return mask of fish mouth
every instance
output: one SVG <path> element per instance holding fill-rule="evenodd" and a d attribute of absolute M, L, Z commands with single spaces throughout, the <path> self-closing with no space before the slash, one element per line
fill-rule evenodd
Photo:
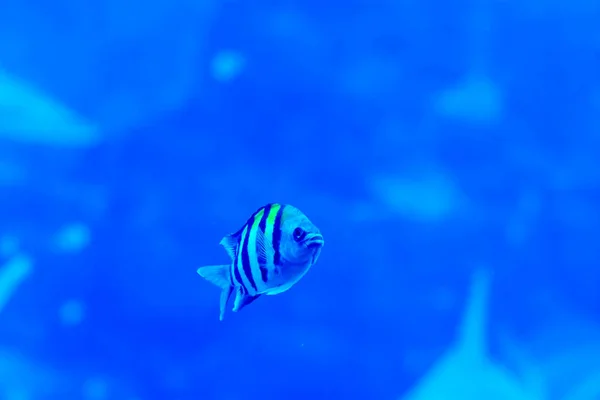
<path fill-rule="evenodd" d="M 309 248 L 313 249 L 322 247 L 324 244 L 324 240 L 322 235 L 320 234 L 307 234 L 305 239 L 304 241 L 304 245 Z"/>

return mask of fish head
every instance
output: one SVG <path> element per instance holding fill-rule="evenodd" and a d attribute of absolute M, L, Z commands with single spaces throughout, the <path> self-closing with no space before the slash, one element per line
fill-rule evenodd
<path fill-rule="evenodd" d="M 294 264 L 312 265 L 316 262 L 319 255 L 324 244 L 324 239 L 319 229 L 310 221 L 306 215 L 296 208 L 287 204 L 283 212 L 281 229 L 282 233 L 280 251 L 282 258 L 288 262 Z"/>

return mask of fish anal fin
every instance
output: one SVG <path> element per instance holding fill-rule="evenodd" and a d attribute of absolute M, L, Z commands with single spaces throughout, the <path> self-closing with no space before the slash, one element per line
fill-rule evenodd
<path fill-rule="evenodd" d="M 246 306 L 250 304 L 254 301 L 261 296 L 260 294 L 253 296 L 248 295 L 242 292 L 241 288 L 237 293 L 234 304 L 233 311 L 236 312 L 240 311 L 242 309 Z"/>
<path fill-rule="evenodd" d="M 231 286 L 230 271 L 230 265 L 214 265 L 210 266 L 204 266 L 197 269 L 197 273 L 203 278 L 221 288 L 226 288 Z"/>

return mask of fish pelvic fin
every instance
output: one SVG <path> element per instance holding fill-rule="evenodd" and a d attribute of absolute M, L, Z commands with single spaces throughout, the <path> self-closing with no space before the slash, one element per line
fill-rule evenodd
<path fill-rule="evenodd" d="M 220 311 L 219 320 L 222 321 L 224 317 L 226 306 L 233 291 L 233 286 L 231 285 L 230 274 L 230 265 L 213 265 L 211 266 L 205 266 L 198 268 L 197 273 L 202 277 L 208 281 L 221 288 L 222 290 L 220 298 Z"/>
<path fill-rule="evenodd" d="M 220 308 L 219 321 L 223 321 L 226 309 L 227 304 L 232 293 L 234 288 L 233 286 L 228 286 L 227 288 L 223 288 L 221 293 L 220 300 Z"/>
<path fill-rule="evenodd" d="M 249 295 L 243 292 L 241 288 L 239 288 L 234 303 L 233 312 L 237 312 L 244 308 L 244 307 L 248 305 L 261 296 L 262 295 L 258 294 L 254 296 Z"/>

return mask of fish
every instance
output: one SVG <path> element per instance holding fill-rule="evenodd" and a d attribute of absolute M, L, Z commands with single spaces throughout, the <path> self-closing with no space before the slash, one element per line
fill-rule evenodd
<path fill-rule="evenodd" d="M 238 231 L 224 236 L 220 243 L 225 249 L 231 260 L 229 264 L 201 266 L 196 272 L 204 279 L 221 288 L 219 321 L 223 321 L 227 305 L 233 292 L 236 292 L 232 311 L 236 313 L 263 295 L 276 295 L 287 291 L 299 281 L 317 261 L 324 245 L 323 235 L 302 211 L 290 204 L 269 203 L 255 211 Z"/>

